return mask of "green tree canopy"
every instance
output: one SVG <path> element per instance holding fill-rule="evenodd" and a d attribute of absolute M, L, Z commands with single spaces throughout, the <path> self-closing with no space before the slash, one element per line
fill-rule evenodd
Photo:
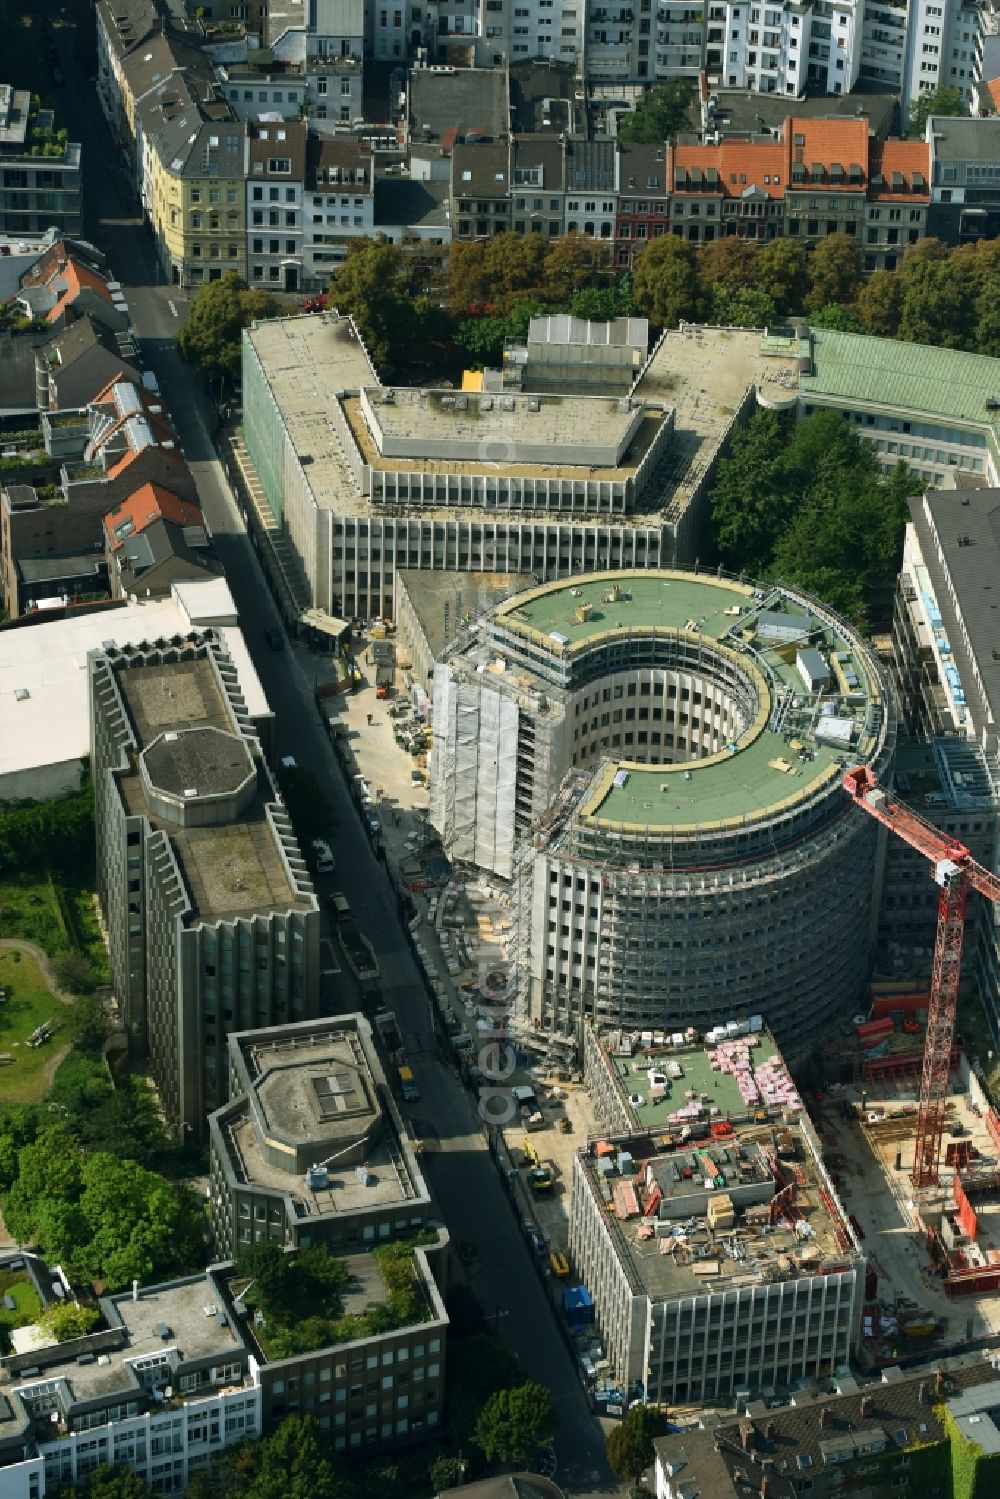
<path fill-rule="evenodd" d="M 939 85 L 937 89 L 921 95 L 911 103 L 909 114 L 909 136 L 916 138 L 924 138 L 927 120 L 932 116 L 961 116 L 968 112 L 960 89 L 949 85 Z"/>
<path fill-rule="evenodd" d="M 730 455 L 722 461 L 709 498 L 713 533 L 720 557 L 731 569 L 798 585 L 822 597 L 860 624 L 886 613 L 899 564 L 908 497 L 921 487 L 902 464 L 888 479 L 881 473 L 875 451 L 839 412 L 817 412 L 801 421 L 788 436 L 776 414 L 760 409 L 734 437 Z"/>
<path fill-rule="evenodd" d="M 758 289 L 770 298 L 779 314 L 797 313 L 803 309 L 808 288 L 808 254 L 803 244 L 795 239 L 780 237 L 767 242 L 758 250 L 753 265 L 754 283 Z"/>
<path fill-rule="evenodd" d="M 861 281 L 861 255 L 856 239 L 848 234 L 834 234 L 819 242 L 809 253 L 808 269 L 810 286 L 806 301 L 806 309 L 811 312 L 832 303 L 847 305 L 853 301 Z"/>
<path fill-rule="evenodd" d="M 837 303 L 829 303 L 810 314 L 809 322 L 814 327 L 831 329 L 837 331 L 864 334 L 867 330 L 859 317 L 849 308 Z"/>
<path fill-rule="evenodd" d="M 668 1432 L 669 1424 L 666 1412 L 660 1408 L 639 1403 L 632 1407 L 617 1426 L 609 1432 L 606 1445 L 609 1465 L 619 1478 L 635 1483 L 652 1466 L 655 1457 L 654 1440 Z"/>
<path fill-rule="evenodd" d="M 726 292 L 735 293 L 742 292 L 755 283 L 756 263 L 759 253 L 755 244 L 738 236 L 732 235 L 718 238 L 701 247 L 697 253 L 697 265 L 699 281 L 705 293 L 710 294 L 714 286 L 721 286 Z"/>
<path fill-rule="evenodd" d="M 82 1306 L 70 1301 L 51 1302 L 42 1312 L 37 1321 L 60 1343 L 86 1335 L 94 1329 L 100 1320 L 100 1312 L 94 1307 Z"/>
<path fill-rule="evenodd" d="M 721 327 L 766 328 L 775 318 L 776 314 L 774 304 L 765 292 L 751 285 L 735 290 L 717 283 L 710 291 L 710 303 L 708 315 L 710 322 Z"/>
<path fill-rule="evenodd" d="M 903 340 L 957 349 L 974 348 L 978 317 L 976 284 L 958 260 L 950 257 L 931 260 L 911 260 L 898 274 L 903 278 L 904 288 L 897 335 Z"/>
<path fill-rule="evenodd" d="M 635 300 L 639 311 L 659 327 L 674 328 L 682 321 L 695 319 L 700 311 L 701 299 L 697 269 L 697 252 L 693 245 L 671 233 L 650 242 L 637 259 L 633 283 Z"/>
<path fill-rule="evenodd" d="M 129 1467 L 102 1464 L 91 1472 L 81 1486 L 60 1490 L 60 1499 L 156 1499 L 156 1492 Z"/>
<path fill-rule="evenodd" d="M 247 283 L 234 272 L 219 279 L 204 283 L 195 294 L 186 319 L 176 335 L 177 348 L 183 359 L 199 368 L 211 382 L 222 379 L 237 380 L 240 371 L 242 330 L 252 322 L 276 316 L 281 308 L 271 295 L 261 289 L 248 287 Z"/>
<path fill-rule="evenodd" d="M 884 337 L 895 337 L 898 329 L 906 286 L 900 271 L 878 270 L 868 277 L 858 290 L 855 306 L 858 317 L 866 332 Z"/>
<path fill-rule="evenodd" d="M 530 1463 L 555 1434 L 557 1418 L 551 1395 L 545 1387 L 533 1381 L 527 1381 L 508 1389 L 499 1390 L 488 1398 L 476 1423 L 473 1439 L 489 1460 L 521 1465 Z"/>
<path fill-rule="evenodd" d="M 626 142 L 650 144 L 662 144 L 683 130 L 692 128 L 691 112 L 694 101 L 694 93 L 691 85 L 678 78 L 648 89 L 640 98 L 634 110 L 620 121 L 618 133 L 619 139 Z"/>

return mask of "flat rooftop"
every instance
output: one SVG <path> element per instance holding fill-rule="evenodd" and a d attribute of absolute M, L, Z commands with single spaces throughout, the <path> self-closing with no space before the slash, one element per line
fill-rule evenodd
<path fill-rule="evenodd" d="M 75 1355 L 61 1364 L 46 1365 L 38 1376 L 14 1378 L 13 1389 L 60 1377 L 67 1381 L 76 1400 L 84 1401 L 135 1388 L 127 1368 L 130 1361 L 176 1348 L 182 1361 L 195 1360 L 218 1352 L 221 1363 L 231 1361 L 235 1351 L 244 1347 L 231 1326 L 222 1326 L 218 1314 L 224 1311 L 208 1275 L 189 1280 L 141 1292 L 135 1301 L 129 1293 L 114 1298 L 114 1306 L 128 1333 L 127 1346 L 117 1350 L 102 1350 L 99 1361 L 79 1365 Z M 168 1329 L 167 1336 L 161 1336 L 160 1327 Z"/>
<path fill-rule="evenodd" d="M 547 463 L 514 461 L 503 453 L 504 438 L 497 439 L 496 450 L 487 442 L 483 457 L 473 460 L 430 458 L 383 457 L 370 430 L 359 397 L 347 396 L 342 401 L 343 409 L 364 462 L 377 471 L 429 474 L 479 475 L 492 470 L 512 477 L 622 481 L 633 475 L 665 418 L 663 412 L 646 412 L 636 427 L 630 444 L 621 462 L 612 468 L 574 464 L 555 459 Z M 314 467 L 310 472 L 310 482 L 321 506 L 329 503 L 330 508 L 352 508 L 343 504 L 344 494 L 333 494 L 328 501 L 317 489 Z M 436 513 L 454 518 L 457 507 L 442 507 Z M 526 407 L 529 396 L 520 396 L 517 403 Z M 369 503 L 367 499 L 357 496 L 353 505 Z M 427 514 L 427 507 L 420 506 L 421 514 Z"/>
<path fill-rule="evenodd" d="M 603 396 L 477 392 L 473 393 L 394 387 L 362 390 L 361 407 L 381 457 L 463 459 L 506 467 L 512 462 L 555 464 L 570 462 L 573 467 L 617 467 L 644 418 L 641 406 Z"/>
<path fill-rule="evenodd" d="M 765 598 L 744 584 L 725 583 L 687 573 L 648 570 L 597 575 L 545 585 L 505 602 L 496 610 L 497 642 L 502 651 L 505 629 L 550 652 L 555 662 L 571 664 L 575 655 L 603 638 L 626 640 L 650 631 L 677 632 L 712 643 L 730 654 L 753 681 L 757 695 L 757 714 L 731 746 L 705 759 L 651 765 L 619 759 L 605 759 L 580 807 L 580 817 L 626 829 L 705 829 L 739 823 L 798 803 L 834 781 L 845 752 L 862 759 L 875 748 L 867 723 L 870 708 L 882 698 L 877 669 L 854 634 L 819 615 L 803 599 L 776 589 Z M 821 647 L 831 663 L 831 688 L 810 693 L 795 667 L 797 646 Z M 756 616 L 764 612 L 789 614 L 802 620 L 803 638 L 792 642 L 762 638 Z M 828 743 L 821 739 L 824 699 L 836 717 L 852 721 L 848 744 Z M 617 581 L 622 598 L 605 602 Z M 781 705 L 780 728 L 773 728 Z"/>
<path fill-rule="evenodd" d="M 158 817 L 148 802 L 137 765 L 119 778 L 122 797 L 129 814 L 147 816 L 152 827 L 166 832 L 178 858 L 192 902 L 191 920 L 216 920 L 278 909 L 312 909 L 312 901 L 302 898 L 291 883 L 279 845 L 266 817 L 266 804 L 274 798 L 262 766 L 258 767 L 258 792 L 239 820 L 224 825 L 182 827 Z M 229 739 L 236 727 L 209 660 L 204 657 L 158 665 L 116 665 L 115 674 L 141 753 L 168 732 L 194 728 L 219 729 Z"/>
<path fill-rule="evenodd" d="M 687 326 L 664 334 L 634 390 L 635 398 L 674 408 L 675 426 L 661 482 L 669 497 L 662 513 L 669 522 L 681 518 L 707 465 L 741 405 L 749 387 L 756 386 L 762 401 L 778 409 L 793 409 L 798 401 L 799 382 L 797 345 L 784 348 L 766 345 L 759 331 L 723 330 Z"/>
<path fill-rule="evenodd" d="M 269 706 L 236 619 L 236 609 L 225 581 L 217 580 L 177 585 L 169 598 L 50 620 L 0 628 L 0 789 L 6 778 L 85 758 L 91 753 L 87 655 L 110 641 L 122 646 L 187 634 L 193 627 L 217 626 L 236 667 L 241 692 L 252 719 L 269 717 Z M 21 795 L 13 782 L 10 800 Z"/>
<path fill-rule="evenodd" d="M 332 1150 L 339 1141 L 355 1139 L 360 1131 L 380 1115 L 375 1086 L 356 1032 L 347 1028 L 305 1041 L 255 1045 L 246 1055 L 256 1074 L 253 1086 L 269 1134 L 293 1142 L 308 1141 Z"/>
<path fill-rule="evenodd" d="M 452 69 L 446 72 L 436 68 L 415 69 L 408 72 L 408 109 L 412 141 L 441 140 L 447 136 L 451 143 L 475 133 L 482 137 L 495 138 L 508 130 L 507 83 L 505 69 Z"/>
<path fill-rule="evenodd" d="M 517 592 L 531 586 L 534 580 L 530 573 L 466 573 L 458 574 L 418 569 L 396 568 L 395 575 L 397 585 L 404 588 L 426 637 L 431 654 L 436 659 L 465 614 L 492 607 Z M 446 637 L 446 605 L 448 633 Z"/>
<path fill-rule="evenodd" d="M 717 1110 L 720 1118 L 744 1113 L 747 1106 L 734 1074 L 718 1070 L 713 1066 L 711 1053 L 700 1046 L 660 1053 L 650 1052 L 638 1055 L 633 1051 L 614 1051 L 607 1061 L 619 1077 L 623 1097 L 642 1099 L 641 1103 L 630 1105 L 636 1128 L 651 1129 L 669 1126 L 674 1115 L 690 1102 L 688 1095 L 693 1093 L 709 1112 Z M 750 1057 L 753 1073 L 772 1064 L 780 1054 L 771 1036 L 763 1031 L 755 1034 L 756 1045 L 751 1050 Z M 667 1082 L 662 1097 L 654 1096 L 648 1075 L 651 1068 L 667 1072 Z M 673 1061 L 680 1070 L 680 1076 L 672 1076 L 668 1066 Z"/>

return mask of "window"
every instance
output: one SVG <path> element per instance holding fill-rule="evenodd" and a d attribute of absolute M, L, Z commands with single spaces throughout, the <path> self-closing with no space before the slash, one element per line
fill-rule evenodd
<path fill-rule="evenodd" d="M 276 157 L 268 159 L 268 171 L 273 174 L 290 174 L 291 168 L 291 163 L 289 158 Z"/>

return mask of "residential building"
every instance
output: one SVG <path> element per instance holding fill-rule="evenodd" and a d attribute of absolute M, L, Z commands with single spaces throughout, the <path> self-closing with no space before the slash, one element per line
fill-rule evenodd
<path fill-rule="evenodd" d="M 232 659 L 219 635 L 209 631 L 126 649 L 111 644 L 90 654 L 93 771 L 97 811 L 97 886 L 109 938 L 112 979 L 131 1048 L 147 1057 L 167 1119 L 181 1131 L 203 1137 L 208 1113 L 226 1097 L 226 1039 L 249 1024 L 275 1024 L 316 1015 L 319 1002 L 319 909 L 294 833 L 267 768 Z"/>
<path fill-rule="evenodd" d="M 636 257 L 650 240 L 660 237 L 669 229 L 670 198 L 667 178 L 666 147 L 619 143 L 616 167 L 619 193 L 614 233 L 614 263 L 617 268 L 630 269 L 634 267 Z"/>
<path fill-rule="evenodd" d="M 195 129 L 181 117 L 154 142 L 153 223 L 164 273 L 175 283 L 191 289 L 232 271 L 245 278 L 247 267 L 246 198 L 248 126 L 237 119 L 201 120 Z M 291 177 L 291 157 L 282 135 L 284 127 L 274 126 L 274 160 L 287 167 L 284 176 Z"/>
<path fill-rule="evenodd" d="M 610 241 L 614 239 L 618 194 L 618 157 L 612 140 L 586 141 L 568 140 L 566 144 L 565 183 L 565 233 L 577 232 L 599 239 Z"/>
<path fill-rule="evenodd" d="M 0 801 L 42 801 L 78 788 L 90 753 L 91 736 L 87 673 L 79 668 L 88 653 L 112 637 L 123 648 L 148 640 L 167 640 L 211 627 L 220 633 L 236 668 L 246 706 L 257 736 L 269 748 L 273 720 L 238 624 L 236 609 L 224 579 L 175 584 L 167 598 L 108 601 L 72 609 L 51 609 L 5 623 L 0 635 Z"/>
<path fill-rule="evenodd" d="M 138 350 L 127 333 L 115 333 L 103 322 L 86 315 L 73 322 L 35 351 L 36 402 L 41 411 L 55 412 L 83 407 L 116 381 L 138 386 L 141 380 Z"/>
<path fill-rule="evenodd" d="M 732 1038 L 711 1035 L 704 1046 L 660 1034 L 648 1056 L 638 1035 L 585 1029 L 583 1061 L 596 1093 L 615 1100 L 611 1126 L 574 1153 L 569 1244 L 574 1266 L 589 1290 L 612 1374 L 631 1397 L 672 1404 L 711 1405 L 813 1377 L 849 1361 L 859 1334 L 866 1260 L 823 1161 L 820 1144 L 771 1037 L 744 1021 Z M 641 1127 L 628 1096 L 632 1086 L 642 1089 Z M 723 1141 L 709 1133 L 711 1120 L 731 1126 Z M 683 1091 L 697 1082 L 699 1099 L 693 1104 Z M 619 1114 L 632 1120 L 626 1130 L 617 1126 Z"/>
<path fill-rule="evenodd" d="M 408 137 L 410 144 L 440 143 L 448 150 L 458 141 L 473 139 L 496 141 L 509 130 L 509 93 L 506 69 L 477 67 L 449 71 L 438 68 L 414 69 L 409 73 L 407 107 Z"/>
<path fill-rule="evenodd" d="M 351 239 L 375 234 L 376 187 L 372 153 L 368 146 L 358 139 L 331 138 L 310 134 L 307 143 L 303 211 L 303 285 L 312 289 L 326 290 L 332 273 L 345 257 Z M 402 182 L 386 181 L 378 186 L 402 186 Z"/>
<path fill-rule="evenodd" d="M 786 232 L 813 243 L 834 234 L 845 234 L 861 241 L 870 168 L 868 158 L 869 129 L 866 119 L 828 121 L 792 117 L 785 128 L 790 157 L 785 196 Z"/>
<path fill-rule="evenodd" d="M 129 120 L 130 92 L 125 73 L 125 61 L 139 48 L 145 46 L 161 29 L 162 17 L 156 0 L 98 0 L 95 9 L 97 37 L 97 90 L 102 109 L 114 136 L 122 145 L 130 146 L 134 138 L 134 129 Z"/>
<path fill-rule="evenodd" d="M 452 153 L 451 196 L 454 233 L 456 239 L 488 239 L 511 228 L 510 159 L 510 141 L 505 137 L 495 141 L 478 141 L 474 144 L 455 144 Z"/>
<path fill-rule="evenodd" d="M 871 175 L 865 214 L 863 264 L 866 271 L 895 269 L 907 247 L 925 238 L 931 201 L 927 145 L 923 142 L 893 140 L 871 141 L 869 162 Z"/>
<path fill-rule="evenodd" d="M 951 243 L 964 243 L 997 237 L 1000 230 L 1000 118 L 969 120 L 940 116 L 928 119 L 926 136 L 930 157 L 929 170 L 932 202 L 929 211 L 929 232 Z"/>
<path fill-rule="evenodd" d="M 145 483 L 121 505 L 103 517 L 105 556 L 112 596 L 161 597 L 169 594 L 174 583 L 222 575 L 221 565 L 207 533 L 201 508 L 152 483 Z"/>
<path fill-rule="evenodd" d="M 564 233 L 566 219 L 565 192 L 566 142 L 547 133 L 519 134 L 512 139 L 512 228 L 519 233 L 537 232 L 552 238 Z"/>
<path fill-rule="evenodd" d="M 303 207 L 308 129 L 306 121 L 290 120 L 286 122 L 249 122 L 246 128 L 249 156 L 246 183 L 246 217 L 248 240 L 248 277 L 253 282 L 263 282 L 289 292 L 299 289 L 303 280 Z"/>
<path fill-rule="evenodd" d="M 4 609 L 9 617 L 14 618 L 59 605 L 75 604 L 108 596 L 108 571 L 106 559 L 91 549 L 50 551 L 40 555 L 18 554 L 16 547 L 4 556 Z M 33 514 L 46 508 L 33 485 L 12 485 L 6 490 L 0 490 L 0 524 L 14 532 L 18 520 L 27 512 Z"/>
<path fill-rule="evenodd" d="M 59 238 L 19 278 L 17 300 L 28 316 L 44 319 L 55 332 L 86 314 L 96 323 L 114 332 L 124 332 L 129 326 L 128 307 L 120 284 L 112 279 L 102 256 L 87 244 Z"/>
<path fill-rule="evenodd" d="M 262 1393 L 257 1364 L 212 1270 L 192 1277 L 100 1298 L 101 1328 L 67 1344 L 38 1338 L 6 1358 L 7 1390 L 0 1417 L 0 1489 L 11 1499 L 52 1499 L 67 1488 L 82 1486 L 97 1467 L 107 1464 L 129 1468 L 160 1494 L 178 1494 L 225 1449 L 262 1435 Z M 11 1276 L 30 1275 L 45 1305 L 73 1294 L 59 1271 L 49 1272 L 41 1261 L 23 1254 L 0 1264 Z"/>
<path fill-rule="evenodd" d="M 423 1228 L 431 1212 L 430 1195 L 393 1098 L 366 1019 L 359 1014 L 232 1034 L 228 1038 L 228 1101 L 209 1119 L 210 1191 L 215 1242 L 221 1253 L 237 1257 L 249 1243 L 269 1240 L 294 1249 L 317 1244 L 352 1252 Z"/>
<path fill-rule="evenodd" d="M 732 1499 L 763 1488 L 776 1499 L 795 1499 L 804 1492 L 823 1498 L 847 1492 L 921 1496 L 938 1490 L 941 1472 L 969 1471 L 973 1482 L 992 1483 L 1000 1443 L 1000 1394 L 995 1353 L 988 1350 L 909 1369 L 892 1366 L 861 1386 L 847 1373 L 794 1393 L 787 1402 L 754 1402 L 739 1417 L 701 1422 L 655 1440 L 655 1499 Z"/>
<path fill-rule="evenodd" d="M 750 141 L 726 138 L 718 145 L 668 145 L 666 149 L 671 232 L 700 245 L 726 235 L 761 241 L 781 236 L 785 231 L 785 194 L 789 179 L 788 148 L 784 140 Z"/>
<path fill-rule="evenodd" d="M 66 141 L 65 131 L 57 134 L 54 112 L 32 104 L 30 92 L 0 83 L 0 179 L 3 189 L 0 199 L 0 233 L 31 237 L 54 227 L 61 233 L 78 236 L 82 231 L 82 185 L 80 144 Z"/>

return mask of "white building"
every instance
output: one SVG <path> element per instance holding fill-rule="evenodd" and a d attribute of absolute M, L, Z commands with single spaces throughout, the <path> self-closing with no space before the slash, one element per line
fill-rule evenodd
<path fill-rule="evenodd" d="M 170 598 L 87 613 L 75 611 L 72 618 L 27 624 L 0 632 L 0 801 L 42 800 L 79 788 L 85 759 L 90 755 L 90 720 L 86 666 L 88 653 L 111 639 L 120 645 L 172 638 L 198 628 L 218 627 L 238 671 L 240 686 L 251 719 L 262 727 L 270 718 L 270 710 L 240 631 L 233 599 L 223 578 L 210 581 L 173 584 Z"/>

